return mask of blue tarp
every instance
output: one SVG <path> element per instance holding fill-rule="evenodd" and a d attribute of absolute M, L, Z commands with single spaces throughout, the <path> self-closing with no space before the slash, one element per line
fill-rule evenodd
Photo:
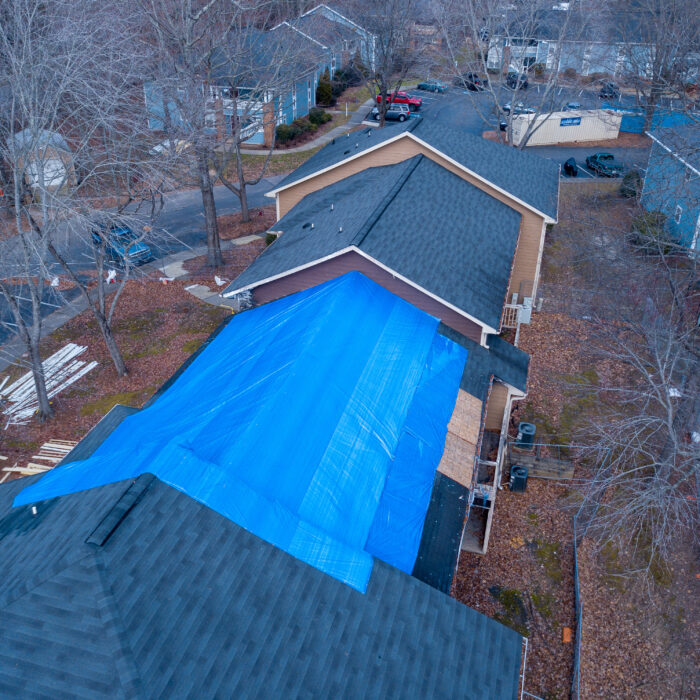
<path fill-rule="evenodd" d="M 466 350 L 437 333 L 438 321 L 356 272 L 236 316 L 170 387 L 151 406 L 124 420 L 89 459 L 57 467 L 16 496 L 17 506 L 151 473 L 279 548 L 364 592 L 371 573 L 373 555 L 410 573 L 415 562 L 432 485 L 466 359 Z"/>

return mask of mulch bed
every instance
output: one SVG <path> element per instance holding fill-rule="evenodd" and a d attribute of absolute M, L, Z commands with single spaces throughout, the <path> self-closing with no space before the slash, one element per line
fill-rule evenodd
<path fill-rule="evenodd" d="M 263 233 L 273 225 L 276 221 L 276 216 L 275 205 L 269 205 L 264 207 L 251 209 L 250 212 L 251 220 L 248 222 L 242 222 L 240 212 L 217 217 L 218 227 L 221 240 L 230 240 L 250 235 Z"/>
<path fill-rule="evenodd" d="M 615 139 L 588 141 L 561 142 L 550 145 L 564 148 L 569 147 L 592 148 L 646 148 L 651 146 L 651 139 L 643 134 L 636 134 L 623 132 Z M 493 130 L 486 130 L 481 134 L 484 139 L 500 143 L 506 143 L 506 136 L 505 132 Z M 528 147 L 534 149 L 539 146 L 533 145 Z"/>
<path fill-rule="evenodd" d="M 195 257 L 185 262 L 184 267 L 188 274 L 189 280 L 188 284 L 197 283 L 216 288 L 215 275 L 227 281 L 231 281 L 241 274 L 265 248 L 266 244 L 264 239 L 259 239 L 240 246 L 235 246 L 228 250 L 222 251 L 223 265 L 213 268 L 208 263 L 206 255 Z"/>

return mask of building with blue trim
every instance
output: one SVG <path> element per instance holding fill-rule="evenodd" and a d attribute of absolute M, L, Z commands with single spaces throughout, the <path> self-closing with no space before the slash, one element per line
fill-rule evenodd
<path fill-rule="evenodd" d="M 659 211 L 665 214 L 669 233 L 678 243 L 692 251 L 697 251 L 700 246 L 700 126 L 693 123 L 671 129 L 661 129 L 647 133 L 653 139 L 641 199 L 643 206 L 650 211 Z"/>

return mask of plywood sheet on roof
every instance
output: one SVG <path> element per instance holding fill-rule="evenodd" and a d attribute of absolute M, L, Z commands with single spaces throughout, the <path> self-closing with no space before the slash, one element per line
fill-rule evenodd
<path fill-rule="evenodd" d="M 448 429 L 443 455 L 437 470 L 469 489 L 471 483 L 482 412 L 482 401 L 460 388 Z"/>

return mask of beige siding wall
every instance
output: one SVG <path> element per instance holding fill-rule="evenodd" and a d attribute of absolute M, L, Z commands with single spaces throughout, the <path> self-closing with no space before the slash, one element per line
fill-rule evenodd
<path fill-rule="evenodd" d="M 523 296 L 530 296 L 535 279 L 541 237 L 543 233 L 543 218 L 482 181 L 464 172 L 460 168 L 411 138 L 407 136 L 361 156 L 352 161 L 289 188 L 278 194 L 279 216 L 282 217 L 306 195 L 334 183 L 368 168 L 397 163 L 419 154 L 426 156 L 517 211 L 521 214 L 521 223 L 518 243 L 512 271 L 511 280 L 506 301 L 510 302 L 513 293 L 518 293 L 520 303 Z M 348 151 L 353 149 L 356 142 L 361 144 L 361 136 L 354 140 L 352 133 L 348 139 Z"/>
<path fill-rule="evenodd" d="M 486 413 L 485 428 L 488 430 L 501 430 L 505 410 L 508 396 L 508 390 L 504 384 L 494 381 L 491 390 L 488 401 Z"/>
<path fill-rule="evenodd" d="M 263 304 L 335 278 L 350 271 L 359 271 L 380 285 L 426 312 L 439 318 L 447 325 L 478 343 L 481 339 L 481 326 L 473 322 L 432 298 L 397 278 L 362 256 L 354 252 L 349 252 L 303 270 L 259 286 L 252 291 L 256 303 Z"/>

